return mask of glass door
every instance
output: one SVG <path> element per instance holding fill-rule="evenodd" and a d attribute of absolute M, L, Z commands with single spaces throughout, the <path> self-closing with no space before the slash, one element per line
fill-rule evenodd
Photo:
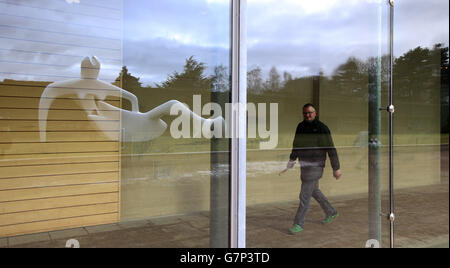
<path fill-rule="evenodd" d="M 388 144 L 385 112 L 381 110 L 389 84 L 389 4 L 384 1 L 322 1 L 248 1 L 248 103 L 257 109 L 257 120 L 253 121 L 249 114 L 249 134 L 256 133 L 254 137 L 249 136 L 247 150 L 247 247 L 344 247 L 387 246 L 385 237 L 389 230 L 385 223 L 383 201 L 388 192 L 389 157 L 386 149 Z M 252 121 L 257 126 L 256 130 L 251 128 Z"/>

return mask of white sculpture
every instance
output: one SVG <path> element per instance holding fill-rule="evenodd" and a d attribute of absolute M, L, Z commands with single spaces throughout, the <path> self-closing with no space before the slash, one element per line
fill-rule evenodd
<path fill-rule="evenodd" d="M 206 122 L 212 124 L 218 121 L 223 125 L 225 121 L 221 116 L 211 119 L 206 119 L 201 117 L 194 113 L 179 101 L 173 100 L 167 102 L 145 113 L 139 112 L 138 99 L 134 94 L 105 82 L 98 80 L 101 64 L 95 56 L 90 61 L 89 57 L 84 58 L 81 64 L 81 79 L 74 79 L 60 82 L 56 82 L 48 85 L 41 96 L 39 107 L 39 125 L 41 142 L 46 142 L 46 128 L 47 124 L 48 110 L 53 102 L 57 98 L 64 95 L 76 94 L 79 99 L 83 99 L 83 101 L 78 101 L 81 106 L 88 113 L 88 118 L 96 122 L 100 120 L 114 120 L 114 118 L 109 118 L 110 113 L 105 113 L 105 110 L 110 110 L 121 111 L 122 115 L 122 122 L 123 134 L 122 141 L 148 141 L 156 138 L 162 135 L 167 128 L 167 124 L 160 118 L 165 115 L 170 115 L 172 106 L 177 105 L 178 110 L 189 114 L 195 120 L 200 120 L 202 124 Z M 105 102 L 106 96 L 121 96 L 131 102 L 131 111 L 126 110 L 116 107 Z M 105 130 L 104 134 L 109 135 L 114 134 Z M 101 126 L 97 124 L 98 127 L 101 131 Z"/>

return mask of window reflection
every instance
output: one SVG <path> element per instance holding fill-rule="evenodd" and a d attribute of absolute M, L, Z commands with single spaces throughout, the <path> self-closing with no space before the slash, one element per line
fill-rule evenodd
<path fill-rule="evenodd" d="M 229 100 L 229 2 L 183 1 L 123 1 L 119 0 L 71 1 L 40 0 L 34 1 L 0 2 L 0 10 L 0 153 L 0 237 L 49 232 L 50 236 L 58 230 L 77 228 L 89 238 L 99 230 L 123 230 L 125 226 L 141 226 L 139 240 L 130 233 L 130 240 L 112 246 L 137 246 L 146 238 L 146 246 L 191 247 L 228 246 L 228 159 L 218 152 L 226 153 L 227 141 L 224 137 L 211 138 L 212 126 L 225 129 L 223 116 L 195 110 L 195 95 L 200 97 L 201 107 L 213 99 L 220 105 Z M 195 129 L 189 128 L 189 138 L 173 137 L 171 127 L 177 119 L 200 124 L 200 138 L 195 136 Z M 117 233 L 111 232 L 108 241 L 113 241 Z M 80 247 L 100 246 L 88 243 Z M 179 242 L 193 237 L 197 239 Z"/>
<path fill-rule="evenodd" d="M 313 4 L 314 8 L 300 2 L 281 1 L 274 2 L 268 1 L 260 2 L 250 1 L 248 5 L 248 102 L 277 102 L 280 108 L 278 147 L 274 150 L 258 151 L 256 139 L 248 139 L 247 166 L 248 200 L 247 245 L 251 247 L 267 246 L 282 247 L 288 246 L 309 247 L 361 247 L 377 230 L 383 247 L 388 239 L 387 222 L 378 215 L 387 210 L 388 140 L 386 108 L 388 79 L 388 10 L 385 2 L 348 2 L 345 6 L 332 2 L 327 5 Z M 398 209 L 423 215 L 425 206 L 408 207 L 408 194 L 420 189 L 438 194 L 445 204 L 446 195 L 442 191 L 442 174 L 448 174 L 448 165 L 442 165 L 441 138 L 447 144 L 445 129 L 447 123 L 446 96 L 445 67 L 448 63 L 448 37 L 439 30 L 428 32 L 430 39 L 416 38 L 410 34 L 414 30 L 415 20 L 410 18 L 425 18 L 432 25 L 447 25 L 448 12 L 440 10 L 449 4 L 433 1 L 424 14 L 421 1 L 410 1 L 396 5 L 395 43 L 396 49 L 394 69 L 395 93 L 395 183 Z M 325 229 L 320 223 L 323 215 L 317 203 L 312 202 L 300 239 L 293 241 L 280 234 L 288 234 L 298 205 L 298 194 L 303 186 L 299 179 L 303 173 L 297 169 L 289 170 L 277 176 L 288 161 L 296 126 L 302 119 L 302 105 L 310 102 L 317 108 L 319 120 L 326 123 L 333 134 L 333 139 L 339 155 L 343 177 L 337 182 L 332 179 L 331 164 L 328 160 L 319 187 L 339 212 L 340 217 Z M 403 218 L 398 220 L 397 234 L 411 238 L 405 225 L 407 216 Z M 437 225 L 422 228 L 435 231 L 435 239 L 444 234 Z M 418 246 L 414 238 L 399 244 L 406 247 Z M 255 234 L 275 231 L 269 240 Z M 374 105 L 378 119 L 369 116 L 372 112 L 368 105 Z M 264 211 L 268 215 L 263 223 L 257 218 Z M 421 24 L 418 31 L 423 31 L 427 26 Z M 434 209 L 433 214 L 437 218 L 439 209 Z M 373 127 L 379 123 L 375 137 Z M 406 228 L 403 233 L 398 230 L 401 226 Z M 375 147 L 379 150 L 377 154 L 372 154 Z M 336 239 L 328 240 L 334 234 Z M 379 175 L 373 176 L 376 169 Z M 369 151 L 372 157 L 369 163 Z"/>
<path fill-rule="evenodd" d="M 218 114 L 213 111 L 225 111 L 230 98 L 230 1 L 53 0 L 25 1 L 0 1 L 0 246 L 21 246 L 19 235 L 44 233 L 47 238 L 29 245 L 65 246 L 67 232 L 80 238 L 81 247 L 228 247 L 229 139 L 202 135 L 220 128 L 227 113 Z M 387 115 L 383 110 L 387 102 L 388 63 L 387 46 L 387 7 L 385 1 L 349 1 L 344 5 L 338 1 L 258 1 L 248 0 L 248 85 L 247 218 L 247 247 L 362 247 L 377 231 L 383 247 L 387 242 L 387 222 L 378 216 L 387 210 Z M 410 1 L 396 2 L 394 82 L 395 121 L 395 194 L 397 247 L 420 247 L 448 242 L 448 1 Z M 322 226 L 323 214 L 318 204 L 312 202 L 299 238 L 288 236 L 298 205 L 302 173 L 299 168 L 284 170 L 292 149 L 296 127 L 303 118 L 302 106 L 312 102 L 319 118 L 332 132 L 343 175 L 339 181 L 332 179 L 332 163 L 326 159 L 320 189 L 341 216 Z M 187 133 L 181 132 L 183 110 L 187 116 L 190 128 Z M 279 111 L 272 119 L 273 109 L 260 109 L 270 102 Z M 179 108 L 175 114 L 169 114 L 173 104 Z M 175 137 L 170 131 L 172 125 L 179 135 Z"/>
<path fill-rule="evenodd" d="M 121 28 L 122 8 L 121 1 L 90 3 L 70 3 L 63 1 L 2 1 L 0 5 L 0 62 L 0 89 L 1 161 L 0 236 L 4 237 L 85 226 L 111 223 L 119 221 L 120 177 L 119 170 L 120 113 L 109 109 L 107 121 L 91 117 L 99 110 L 94 101 L 98 99 L 120 107 L 121 92 L 117 86 L 112 85 L 121 65 Z M 81 61 L 86 55 L 96 55 L 104 60 L 100 75 L 100 65 L 97 59 Z"/>

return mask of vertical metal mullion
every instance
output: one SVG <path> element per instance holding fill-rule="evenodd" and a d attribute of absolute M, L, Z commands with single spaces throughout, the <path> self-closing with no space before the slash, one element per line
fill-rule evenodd
<path fill-rule="evenodd" d="M 246 105 L 247 101 L 246 94 L 246 28 L 245 20 L 246 16 L 246 0 L 232 0 L 232 32 L 231 43 L 232 41 L 231 74 L 232 87 L 231 94 L 232 109 L 231 120 L 231 171 L 230 204 L 230 248 L 241 248 L 245 247 L 245 230 L 246 186 Z"/>
<path fill-rule="evenodd" d="M 393 79 L 394 71 L 393 73 L 394 63 L 394 0 L 389 0 L 390 8 L 390 57 L 389 80 L 389 88 L 388 99 L 389 107 L 388 105 L 389 119 L 389 200 L 390 212 L 388 218 L 390 222 L 390 247 L 394 249 L 394 222 L 395 218 L 394 209 L 394 182 L 393 143 L 393 114 L 395 110 L 393 103 Z"/>

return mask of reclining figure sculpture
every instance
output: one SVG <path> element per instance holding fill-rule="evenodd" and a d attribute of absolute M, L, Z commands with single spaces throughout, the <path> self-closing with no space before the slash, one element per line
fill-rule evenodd
<path fill-rule="evenodd" d="M 202 124 L 206 122 L 212 125 L 218 121 L 223 125 L 225 120 L 220 116 L 213 119 L 205 119 L 194 113 L 190 110 L 182 103 L 176 100 L 169 101 L 147 112 L 143 113 L 139 111 L 138 99 L 134 94 L 106 82 L 98 80 L 101 64 L 97 58 L 93 55 L 92 60 L 88 57 L 84 58 L 81 64 L 81 78 L 52 83 L 46 87 L 41 96 L 39 107 L 39 122 L 40 138 L 41 142 L 46 142 L 47 124 L 48 112 L 53 102 L 58 98 L 65 95 L 76 95 L 78 99 L 75 99 L 88 115 L 89 119 L 96 123 L 100 120 L 114 120 L 114 118 L 109 118 L 111 114 L 104 111 L 120 111 L 122 114 L 122 124 L 123 134 L 122 141 L 138 142 L 139 141 L 150 141 L 162 135 L 167 128 L 167 123 L 161 119 L 162 116 L 169 115 L 173 106 L 176 105 L 178 111 L 189 114 L 195 120 L 200 120 Z M 125 98 L 131 102 L 131 111 L 119 108 L 105 102 L 107 96 L 116 96 Z M 114 134 L 105 130 L 104 132 L 107 136 Z M 97 124 L 100 131 L 101 125 Z"/>

